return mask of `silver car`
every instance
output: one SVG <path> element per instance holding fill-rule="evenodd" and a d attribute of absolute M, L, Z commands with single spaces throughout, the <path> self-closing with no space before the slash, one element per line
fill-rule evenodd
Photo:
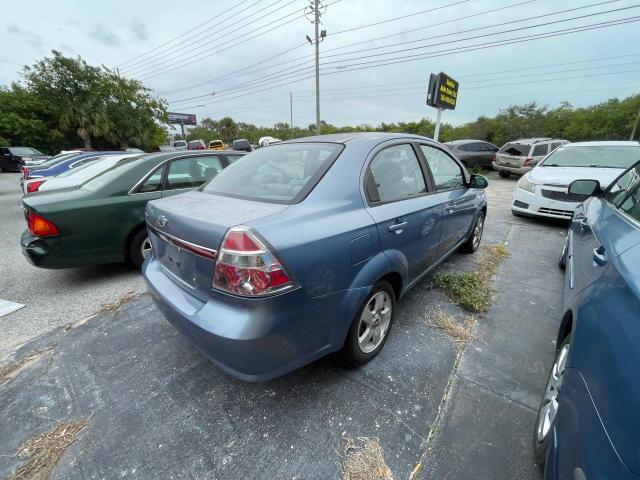
<path fill-rule="evenodd" d="M 496 154 L 494 162 L 492 164 L 493 169 L 498 171 L 501 177 L 508 177 L 513 173 L 519 175 L 523 175 L 531 170 L 544 158 L 550 153 L 560 146 L 569 143 L 567 140 L 547 138 L 531 138 L 527 139 L 521 139 L 506 143 Z"/>

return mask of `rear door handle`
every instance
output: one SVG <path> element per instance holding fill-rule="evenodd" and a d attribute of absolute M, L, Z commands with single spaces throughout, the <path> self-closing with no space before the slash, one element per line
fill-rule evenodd
<path fill-rule="evenodd" d="M 606 254 L 604 246 L 601 245 L 593 250 L 593 259 L 596 264 L 600 266 L 604 266 L 607 262 Z"/>
<path fill-rule="evenodd" d="M 448 203 L 450 204 L 445 205 L 445 208 L 446 212 L 450 214 L 454 212 L 454 207 L 453 203 Z"/>
<path fill-rule="evenodd" d="M 399 223 L 393 224 L 388 227 L 388 230 L 392 232 L 396 232 L 398 234 L 402 233 L 403 229 L 409 224 L 405 221 Z"/>

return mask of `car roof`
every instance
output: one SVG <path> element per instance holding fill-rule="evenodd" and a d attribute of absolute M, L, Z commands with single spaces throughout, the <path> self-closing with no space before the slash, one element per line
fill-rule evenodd
<path fill-rule="evenodd" d="M 459 145 L 473 143 L 491 143 L 485 140 L 469 139 L 460 139 L 458 140 L 454 140 L 447 142 L 445 142 L 445 144 L 454 145 Z"/>
<path fill-rule="evenodd" d="M 640 146 L 640 142 L 636 141 L 589 141 L 585 142 L 576 142 L 566 145 L 566 147 L 596 146 L 600 147 L 613 146 L 619 146 L 638 147 Z"/>
<path fill-rule="evenodd" d="M 418 140 L 426 140 L 433 141 L 432 139 L 423 136 L 412 134 L 389 132 L 351 132 L 347 133 L 330 134 L 315 136 L 303 137 L 295 139 L 283 141 L 277 143 L 292 143 L 315 142 L 343 143 L 356 142 L 381 141 L 406 138 L 410 138 Z"/>
<path fill-rule="evenodd" d="M 568 142 L 563 139 L 556 139 L 549 137 L 535 137 L 533 138 L 525 138 L 514 140 L 507 142 L 508 143 L 530 144 L 534 144 L 542 142 Z"/>

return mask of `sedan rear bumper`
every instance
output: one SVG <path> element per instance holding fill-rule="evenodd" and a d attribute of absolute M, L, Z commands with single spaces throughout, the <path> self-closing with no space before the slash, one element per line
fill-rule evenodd
<path fill-rule="evenodd" d="M 251 299 L 237 297 L 212 290 L 210 299 L 204 302 L 176 283 L 164 270 L 159 261 L 151 256 L 143 266 L 143 274 L 156 303 L 167 319 L 177 330 L 186 335 L 208 359 L 232 376 L 247 381 L 265 381 L 282 375 L 309 363 L 341 347 L 352 319 L 360 304 L 359 299 L 368 293 L 368 289 L 349 290 L 320 298 L 309 297 L 303 289 L 299 289 L 270 297 Z"/>

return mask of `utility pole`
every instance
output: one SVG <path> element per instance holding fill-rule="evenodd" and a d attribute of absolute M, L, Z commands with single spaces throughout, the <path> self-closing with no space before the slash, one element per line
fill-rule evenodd
<path fill-rule="evenodd" d="M 291 130 L 290 136 L 292 140 L 293 138 L 293 109 L 292 92 L 290 92 L 290 132 Z"/>
<path fill-rule="evenodd" d="M 315 78 L 316 100 L 316 119 L 315 123 L 316 127 L 316 134 L 320 136 L 320 83 L 319 60 L 319 43 L 326 37 L 326 30 L 319 31 L 320 18 L 326 7 L 322 4 L 321 0 L 310 0 L 310 4 L 305 10 L 305 15 L 314 25 L 314 38 L 313 40 L 307 36 L 307 40 L 315 46 Z"/>

